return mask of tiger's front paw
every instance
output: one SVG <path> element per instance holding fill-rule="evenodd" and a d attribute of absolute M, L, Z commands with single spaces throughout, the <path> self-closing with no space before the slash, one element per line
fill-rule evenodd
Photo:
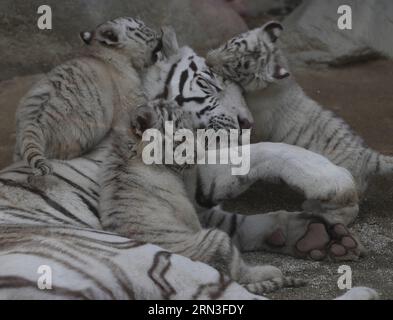
<path fill-rule="evenodd" d="M 355 181 L 349 171 L 344 168 L 337 166 L 321 155 L 302 149 L 297 149 L 293 148 L 292 153 L 286 156 L 285 180 L 291 186 L 301 191 L 307 200 L 313 201 L 313 204 L 320 203 L 320 210 L 335 210 L 339 208 L 354 207 L 358 205 L 358 195 Z"/>

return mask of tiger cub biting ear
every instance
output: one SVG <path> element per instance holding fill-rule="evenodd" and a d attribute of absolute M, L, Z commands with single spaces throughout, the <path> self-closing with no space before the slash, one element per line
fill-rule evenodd
<path fill-rule="evenodd" d="M 153 128 L 163 132 L 165 121 L 173 121 L 175 131 L 182 129 L 196 130 L 197 126 L 192 120 L 192 116 L 175 102 L 164 102 L 159 99 L 144 106 L 139 107 L 132 116 L 130 123 L 129 130 L 112 130 L 112 142 L 104 162 L 100 180 L 100 194 L 99 207 L 101 222 L 104 229 L 137 241 L 156 244 L 167 250 L 210 265 L 238 282 L 251 292 L 261 294 L 286 286 L 298 286 L 303 285 L 304 281 L 283 276 L 280 270 L 272 266 L 249 266 L 242 259 L 239 251 L 231 241 L 229 235 L 217 229 L 203 229 L 198 218 L 197 212 L 187 192 L 183 178 L 183 170 L 194 170 L 195 166 L 185 168 L 169 166 L 162 164 L 152 164 L 148 165 L 143 162 L 143 142 L 141 138 L 143 132 L 148 129 Z"/>
<path fill-rule="evenodd" d="M 269 22 L 260 28 L 244 33 L 230 40 L 219 48 L 210 52 L 207 57 L 207 62 L 213 69 L 217 73 L 236 82 L 245 90 L 245 97 L 248 105 L 255 119 L 253 133 L 258 141 L 282 142 L 299 146 L 323 155 L 335 164 L 349 170 L 356 180 L 358 190 L 361 194 L 366 190 L 368 179 L 374 175 L 393 173 L 393 157 L 383 155 L 367 147 L 361 138 L 352 132 L 349 126 L 341 119 L 335 116 L 331 111 L 325 110 L 316 102 L 307 96 L 293 78 L 289 77 L 288 64 L 282 53 L 275 44 L 282 30 L 282 26 L 277 22 Z"/>
<path fill-rule="evenodd" d="M 84 55 L 59 65 L 51 71 L 29 91 L 19 104 L 16 116 L 17 122 L 15 160 L 24 159 L 33 170 L 34 175 L 42 176 L 51 174 L 52 166 L 49 159 L 70 159 L 79 156 L 98 144 L 108 132 L 110 128 L 123 118 L 123 114 L 129 112 L 134 107 L 145 102 L 140 77 L 141 71 L 155 62 L 156 54 L 161 46 L 161 41 L 154 31 L 146 26 L 143 22 L 132 18 L 119 18 L 98 25 L 94 31 L 81 33 L 82 40 L 87 44 Z"/>

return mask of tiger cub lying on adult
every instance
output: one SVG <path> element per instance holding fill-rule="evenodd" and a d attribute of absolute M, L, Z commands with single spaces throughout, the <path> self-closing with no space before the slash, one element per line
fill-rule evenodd
<path fill-rule="evenodd" d="M 200 222 L 195 208 L 188 195 L 181 171 L 183 166 L 176 167 L 157 164 L 147 165 L 142 161 L 142 154 L 143 144 L 140 140 L 144 131 L 151 128 L 164 132 L 165 121 L 174 121 L 174 130 L 187 129 L 196 130 L 190 115 L 174 102 L 168 103 L 160 101 L 138 108 L 133 114 L 130 123 L 131 130 L 115 130 L 112 134 L 112 144 L 103 166 L 103 176 L 101 181 L 100 202 L 99 208 L 102 225 L 104 229 L 128 238 L 143 242 L 152 243 L 170 251 L 208 264 L 243 285 L 250 291 L 257 294 L 266 293 L 284 286 L 297 286 L 304 285 L 303 281 L 283 276 L 279 269 L 272 266 L 249 266 L 242 259 L 239 251 L 226 233 L 217 229 L 203 229 Z"/>
<path fill-rule="evenodd" d="M 160 49 L 161 41 L 155 31 L 145 26 L 142 21 L 130 18 L 120 18 L 104 23 L 96 27 L 94 31 L 81 33 L 82 40 L 87 44 L 84 55 L 59 65 L 51 71 L 28 92 L 19 105 L 16 115 L 17 122 L 16 137 L 15 160 L 23 159 L 30 165 L 35 175 L 44 175 L 51 174 L 52 168 L 49 159 L 71 159 L 81 155 L 98 144 L 119 119 L 123 119 L 123 114 L 131 111 L 136 106 L 145 102 L 140 76 L 143 69 L 151 65 L 156 59 L 156 52 Z"/>
<path fill-rule="evenodd" d="M 269 22 L 261 27 L 247 32 L 233 38 L 218 48 L 208 53 L 207 58 L 208 63 L 216 73 L 234 81 L 245 90 L 245 98 L 256 122 L 253 132 L 258 141 L 282 142 L 299 146 L 324 155 L 334 163 L 349 170 L 355 178 L 359 192 L 363 193 L 367 187 L 368 179 L 375 175 L 393 173 L 393 157 L 383 155 L 367 147 L 361 138 L 353 133 L 345 122 L 329 111 L 325 110 L 305 94 L 301 88 L 289 74 L 287 61 L 276 44 L 283 27 L 277 22 Z"/>

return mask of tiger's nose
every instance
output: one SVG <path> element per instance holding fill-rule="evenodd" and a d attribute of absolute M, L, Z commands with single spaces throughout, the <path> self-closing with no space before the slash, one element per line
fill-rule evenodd
<path fill-rule="evenodd" d="M 247 118 L 243 118 L 239 117 L 238 118 L 239 127 L 242 129 L 251 129 L 253 126 L 253 122 L 249 121 Z"/>

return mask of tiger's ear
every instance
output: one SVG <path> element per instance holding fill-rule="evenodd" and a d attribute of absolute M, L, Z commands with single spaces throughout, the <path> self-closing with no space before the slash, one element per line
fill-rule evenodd
<path fill-rule="evenodd" d="M 109 46 L 117 45 L 119 41 L 119 32 L 117 29 L 113 28 L 105 28 L 107 29 L 97 32 L 96 33 L 96 38 L 99 42 Z"/>
<path fill-rule="evenodd" d="M 227 56 L 226 52 L 221 50 L 221 46 L 220 48 L 212 50 L 211 50 L 207 53 L 205 61 L 206 61 L 207 66 L 211 68 L 215 72 L 221 75 L 223 75 L 223 67 L 227 59 L 226 56 Z"/>
<path fill-rule="evenodd" d="M 283 30 L 283 28 L 282 24 L 276 21 L 272 21 L 267 23 L 261 27 L 262 32 L 266 33 L 273 44 L 274 43 L 275 43 L 280 36 Z"/>
<path fill-rule="evenodd" d="M 157 114 L 156 114 L 154 109 L 148 105 L 142 105 L 137 108 L 134 113 L 131 117 L 131 128 L 132 130 L 137 136 L 142 137 L 144 131 L 148 129 L 154 128 L 154 127 L 157 122 Z"/>
<path fill-rule="evenodd" d="M 162 36 L 162 48 L 164 55 L 168 58 L 173 55 L 177 54 L 179 50 L 179 47 L 176 34 L 174 28 L 171 26 L 164 26 L 161 28 Z"/>
<path fill-rule="evenodd" d="M 89 45 L 91 42 L 93 38 L 93 32 L 85 31 L 80 33 L 80 37 L 85 44 Z"/>

